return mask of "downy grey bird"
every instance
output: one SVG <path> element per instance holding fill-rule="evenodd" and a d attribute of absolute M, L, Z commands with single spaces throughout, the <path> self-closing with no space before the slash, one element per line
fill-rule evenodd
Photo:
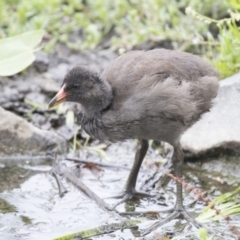
<path fill-rule="evenodd" d="M 110 63 L 108 67 L 100 74 L 95 72 L 84 66 L 77 66 L 68 72 L 64 79 L 61 89 L 49 104 L 49 108 L 57 105 L 62 102 L 67 101 L 79 103 L 83 107 L 80 116 L 80 123 L 85 131 L 92 136 L 102 141 L 118 142 L 128 139 L 139 139 L 134 162 L 122 195 L 124 201 L 137 194 L 144 195 L 144 193 L 136 191 L 135 186 L 139 169 L 148 149 L 148 139 L 168 142 L 174 149 L 172 160 L 173 164 L 173 172 L 176 177 L 182 178 L 182 168 L 184 157 L 179 141 L 182 134 L 195 123 L 199 120 L 201 116 L 211 108 L 212 100 L 216 97 L 218 89 L 218 73 L 200 57 L 193 54 L 163 49 L 156 49 L 148 51 L 132 51 L 120 56 Z M 184 209 L 182 199 L 182 187 L 181 183 L 177 183 L 176 204 L 172 213 L 164 220 L 157 223 L 155 227 L 159 226 L 177 217 L 184 218 L 198 227 L 199 225 Z"/>

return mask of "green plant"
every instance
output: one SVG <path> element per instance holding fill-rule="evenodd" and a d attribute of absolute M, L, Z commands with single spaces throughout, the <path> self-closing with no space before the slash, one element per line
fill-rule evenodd
<path fill-rule="evenodd" d="M 192 44 L 193 39 L 204 33 L 208 32 L 208 28 L 205 24 L 185 15 L 183 10 L 186 6 L 190 6 L 198 11 L 216 18 L 226 13 L 227 6 L 223 1 L 207 0 L 202 1 L 194 0 L 169 0 L 167 5 L 164 0 L 87 0 L 83 1 L 75 0 L 33 0 L 29 1 L 19 0 L 2 0 L 0 4 L 1 13 L 0 14 L 0 37 L 12 36 L 27 30 L 45 28 L 48 34 L 48 41 L 44 49 L 50 51 L 57 41 L 65 44 L 74 49 L 94 48 L 111 32 L 115 33 L 109 41 L 110 47 L 114 48 L 123 47 L 130 49 L 134 46 L 150 39 L 155 41 L 168 40 L 172 41 L 175 47 L 181 46 L 182 42 L 187 41 Z"/>
<path fill-rule="evenodd" d="M 186 13 L 207 24 L 216 24 L 219 30 L 218 40 L 220 44 L 216 44 L 216 48 L 218 52 L 217 54 L 212 56 L 211 59 L 212 62 L 218 70 L 222 73 L 223 77 L 227 77 L 234 73 L 238 72 L 240 69 L 239 53 L 240 49 L 240 29 L 237 24 L 240 20 L 240 13 L 236 11 L 229 11 L 229 18 L 225 18 L 220 20 L 216 20 L 202 15 L 195 11 L 190 8 L 186 8 Z M 240 2 L 237 0 L 231 0 L 231 4 L 237 8 L 240 8 Z M 210 42 L 214 39 L 210 37 Z"/>
<path fill-rule="evenodd" d="M 238 201 L 236 196 L 240 193 L 240 188 L 238 188 L 232 192 L 226 193 L 221 195 L 212 201 L 202 212 L 196 219 L 197 220 L 202 223 L 212 221 L 218 221 L 226 217 L 234 216 L 240 214 L 240 204 Z M 213 206 L 220 211 L 219 212 L 218 215 L 216 211 L 213 207 Z"/>
<path fill-rule="evenodd" d="M 29 1 L 19 0 L 2 0 L 0 3 L 0 38 L 11 36 L 30 30 L 37 29 L 46 29 L 44 48 L 47 52 L 51 52 L 57 42 L 62 43 L 75 50 L 93 49 L 100 45 L 115 50 L 119 48 L 131 49 L 135 46 L 149 40 L 153 42 L 166 42 L 176 49 L 196 52 L 211 60 L 224 77 L 228 76 L 240 70 L 238 58 L 239 44 L 239 28 L 236 23 L 239 21 L 239 14 L 240 4 L 239 0 L 218 1 L 212 0 L 205 0 L 201 1 L 195 0 L 169 0 L 167 5 L 164 0 L 48 0 L 33 0 Z M 188 6 L 195 11 L 189 11 L 190 15 L 185 15 L 184 9 Z M 229 18 L 224 18 L 229 8 L 231 9 Z M 211 27 L 215 24 L 219 30 Z"/>
<path fill-rule="evenodd" d="M 204 228 L 202 228 L 197 231 L 199 239 L 202 240 L 211 240 L 212 238 L 213 237 L 209 237 L 208 234 L 207 230 Z"/>
<path fill-rule="evenodd" d="M 34 30 L 36 31 L 31 31 L 12 37 L 0 39 L 0 76 L 10 76 L 22 71 L 30 65 L 35 59 L 34 51 L 37 51 L 36 46 L 40 43 L 42 39 L 44 34 L 44 30 Z"/>

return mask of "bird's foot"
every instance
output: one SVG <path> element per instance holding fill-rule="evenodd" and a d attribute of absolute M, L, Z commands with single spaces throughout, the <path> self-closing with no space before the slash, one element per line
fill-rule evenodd
<path fill-rule="evenodd" d="M 111 198 L 115 198 L 120 199 L 121 197 L 121 200 L 115 204 L 112 208 L 113 209 L 114 209 L 119 205 L 122 203 L 127 201 L 128 200 L 132 199 L 134 197 L 152 197 L 154 196 L 145 192 L 140 191 L 136 191 L 135 189 L 132 190 L 125 190 L 120 194 L 115 196 L 109 197 Z"/>
<path fill-rule="evenodd" d="M 174 208 L 169 208 L 171 209 L 157 210 L 153 210 L 139 211 L 125 212 L 127 211 L 123 212 L 119 212 L 120 215 L 125 216 L 133 216 L 144 215 L 148 214 L 153 215 L 159 215 L 161 213 L 166 213 L 173 212 L 174 210 Z"/>
<path fill-rule="evenodd" d="M 159 227 L 169 222 L 174 219 L 178 218 L 180 219 L 184 219 L 195 227 L 198 228 L 204 227 L 203 226 L 203 225 L 195 220 L 195 219 L 188 214 L 185 209 L 181 208 L 182 209 L 174 209 L 174 210 L 169 216 L 164 219 L 160 221 L 158 221 L 148 228 L 143 231 L 142 236 L 145 236 L 155 230 Z"/>

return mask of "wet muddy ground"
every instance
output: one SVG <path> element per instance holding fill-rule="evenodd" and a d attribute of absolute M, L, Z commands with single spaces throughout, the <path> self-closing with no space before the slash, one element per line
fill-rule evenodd
<path fill-rule="evenodd" d="M 90 140 L 89 146 L 94 148 L 81 148 L 73 154 L 73 138 L 78 126 L 66 127 L 66 110 L 46 111 L 46 106 L 49 100 L 57 90 L 66 72 L 75 64 L 92 64 L 92 67 L 102 70 L 116 55 L 108 52 L 77 54 L 72 54 L 62 46 L 53 57 L 47 58 L 40 58 L 38 63 L 23 74 L 8 79 L 3 77 L 0 82 L 0 103 L 2 107 L 23 117 L 38 127 L 51 131 L 55 131 L 69 141 L 69 156 L 74 156 L 91 161 L 100 161 L 104 163 L 127 167 L 129 169 L 100 167 L 101 169 L 90 169 L 82 165 L 79 176 L 89 188 L 110 205 L 114 205 L 118 200 L 109 197 L 120 193 L 128 176 L 134 156 L 136 145 L 134 140 L 121 143 L 108 145 L 99 152 L 99 141 Z M 27 239 L 49 239 L 111 223 L 121 221 L 128 218 L 113 216 L 99 208 L 96 203 L 87 197 L 71 184 L 63 179 L 64 186 L 69 190 L 63 198 L 59 197 L 56 181 L 49 172 L 53 162 L 51 158 L 47 160 L 37 156 L 24 158 L 18 157 L 0 158 L 0 239 L 8 240 Z M 238 187 L 240 180 L 239 176 L 240 156 L 226 156 L 207 157 L 193 161 L 186 161 L 184 168 L 184 175 L 185 181 L 205 192 L 207 197 L 214 199 L 223 193 L 232 191 Z M 149 150 L 138 178 L 137 187 L 154 195 L 152 198 L 133 199 L 116 207 L 119 212 L 130 211 L 156 211 L 173 207 L 175 202 L 175 182 L 171 179 L 168 184 L 162 188 L 157 181 L 161 174 L 162 164 L 166 159 L 166 155 L 161 155 L 161 146 L 155 145 Z M 174 220 L 160 228 L 155 232 L 145 237 L 140 237 L 141 231 L 156 221 L 157 215 L 153 214 L 146 216 L 130 217 L 134 219 L 143 219 L 142 223 L 131 229 L 117 230 L 108 234 L 92 237 L 87 239 L 120 239 L 124 240 L 137 239 L 164 239 L 163 237 L 178 239 L 198 239 L 196 229 L 182 221 Z M 219 222 L 208 222 L 203 224 L 207 229 L 211 230 L 213 239 L 238 239 L 236 235 L 228 229 L 232 226 L 223 219 Z M 206 207 L 206 203 L 199 201 L 196 195 L 185 190 L 184 197 L 184 204 L 191 215 L 196 216 Z M 240 216 L 231 217 L 231 224 L 240 230 Z M 88 137 L 80 132 L 77 137 L 82 146 Z M 75 105 L 66 104 L 65 108 L 76 110 L 79 108 Z M 165 218 L 167 214 L 160 214 L 160 218 Z M 236 201 L 240 203 L 239 195 Z M 68 163 L 71 167 L 74 163 Z"/>
<path fill-rule="evenodd" d="M 1 192 L 0 197 L 0 208 L 1 212 L 0 225 L 1 239 L 48 239 L 92 228 L 103 225 L 121 221 L 124 217 L 118 219 L 104 211 L 71 184 L 63 181 L 68 192 L 63 198 L 59 197 L 56 181 L 47 171 L 51 169 L 51 163 L 42 163 L 38 166 L 26 160 L 26 164 L 2 164 L 0 171 Z M 237 171 L 239 167 L 239 157 L 233 156 L 229 158 L 213 159 L 206 159 L 200 162 L 186 162 L 184 170 L 185 180 L 195 186 L 207 192 L 209 198 L 214 199 L 222 193 L 232 191 L 240 185 L 236 178 Z M 138 179 L 138 188 L 147 188 L 154 198 L 134 199 L 117 207 L 118 211 L 141 211 L 167 209 L 174 206 L 175 198 L 175 182 L 171 180 L 165 188 L 159 188 L 156 183 L 154 188 L 149 186 L 155 181 L 151 177 L 155 174 L 154 161 L 162 160 L 152 149 L 147 156 Z M 128 169 L 112 169 L 101 167 L 103 171 L 97 172 L 91 171 L 87 168 L 82 168 L 80 174 L 83 181 L 88 187 L 112 206 L 117 200 L 107 198 L 119 193 L 123 187 L 129 173 Z M 158 236 L 165 236 L 170 238 L 177 236 L 181 239 L 197 239 L 195 229 L 183 221 L 176 220 L 172 221 L 148 236 L 139 238 L 141 230 L 149 226 L 157 219 L 157 215 L 149 215 L 138 228 L 119 230 L 111 233 L 89 238 L 91 239 L 154 239 Z M 109 146 L 106 152 L 110 164 L 131 167 L 136 141 L 130 141 L 120 144 L 116 144 Z M 213 239 L 238 239 L 229 229 L 229 226 L 224 219 L 219 222 L 206 222 L 205 226 L 216 234 Z M 197 196 L 192 193 L 184 192 L 184 204 L 191 215 L 197 216 L 207 204 L 197 200 Z M 240 216 L 232 218 L 231 223 L 240 228 Z M 90 160 L 99 160 L 98 156 L 94 153 L 89 156 Z M 166 213 L 160 215 L 165 218 Z"/>

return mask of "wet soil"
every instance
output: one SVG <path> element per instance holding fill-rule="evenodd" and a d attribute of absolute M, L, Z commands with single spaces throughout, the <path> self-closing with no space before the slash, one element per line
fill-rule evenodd
<path fill-rule="evenodd" d="M 64 186 L 69 190 L 63 198 L 59 197 L 56 181 L 49 172 L 53 162 L 53 157 L 47 160 L 34 157 L 18 158 L 0 158 L 0 239 L 10 240 L 25 239 L 48 239 L 114 222 L 120 221 L 99 208 L 92 200 L 88 198 L 71 184 L 63 179 Z M 0 78 L 0 103 L 2 107 L 15 113 L 25 118 L 37 127 L 51 131 L 55 131 L 69 142 L 69 156 L 76 157 L 90 161 L 100 161 L 104 163 L 121 165 L 130 168 L 133 160 L 136 146 L 136 140 L 104 146 L 96 140 L 90 139 L 86 147 L 84 145 L 89 137 L 81 131 L 76 135 L 78 128 L 77 124 L 66 126 L 66 120 L 69 110 L 78 111 L 79 107 L 75 104 L 66 104 L 61 108 L 51 111 L 45 111 L 48 102 L 58 89 L 66 72 L 75 64 L 90 64 L 94 68 L 100 71 L 117 55 L 108 51 L 102 52 L 89 52 L 78 54 L 72 53 L 63 46 L 59 46 L 55 54 L 45 57 L 41 56 L 38 64 L 37 62 L 25 72 L 11 78 Z M 198 161 L 186 161 L 184 168 L 184 177 L 187 182 L 203 191 L 211 200 L 224 193 L 238 188 L 240 180 L 239 175 L 240 157 L 232 155 L 198 159 Z M 171 180 L 161 188 L 158 182 L 159 172 L 166 157 L 161 151 L 161 146 L 150 147 L 138 178 L 137 189 L 145 190 L 155 196 L 151 198 L 134 199 L 118 206 L 117 211 L 141 211 L 167 209 L 173 207 L 175 202 L 175 182 Z M 141 231 L 152 224 L 158 217 L 163 218 L 168 214 L 162 214 L 158 216 L 153 214 L 149 216 L 136 228 L 120 230 L 100 236 L 92 237 L 90 239 L 160 239 L 164 237 L 179 239 L 198 239 L 197 230 L 189 225 L 185 221 L 177 220 L 169 222 L 155 232 L 144 238 L 140 237 Z M 113 205 L 117 200 L 109 197 L 118 194 L 123 187 L 129 173 L 128 169 L 115 169 L 101 167 L 102 171 L 92 170 L 82 167 L 79 176 L 88 187 L 100 197 L 104 199 L 108 204 Z M 213 239 L 239 239 L 230 230 L 230 224 L 224 220 L 217 222 L 208 222 L 203 225 L 213 232 Z M 184 197 L 184 204 L 191 215 L 196 216 L 206 207 L 206 203 L 199 201 L 196 195 L 185 190 Z M 230 223 L 240 229 L 240 217 L 235 215 Z M 74 138 L 75 134 L 81 146 L 74 152 Z"/>
<path fill-rule="evenodd" d="M 69 183 L 64 180 L 62 181 L 69 192 L 63 198 L 59 197 L 57 185 L 52 175 L 47 172 L 51 169 L 51 164 L 45 163 L 35 165 L 27 161 L 17 165 L 1 166 L 0 173 L 1 184 L 0 203 L 0 231 L 2 239 L 48 239 L 76 232 L 120 221 L 102 210 L 90 199 Z M 185 181 L 201 189 L 206 193 L 209 198 L 213 199 L 222 194 L 236 189 L 240 182 L 233 174 L 229 174 L 228 169 L 239 169 L 240 156 L 229 159 L 224 157 L 220 159 L 205 159 L 205 161 L 195 163 L 187 162 L 184 168 Z M 149 181 L 155 172 L 154 163 L 160 160 L 159 155 L 152 149 L 148 154 L 141 170 L 138 180 L 137 188 L 146 189 L 155 196 L 151 198 L 133 199 L 116 207 L 120 212 L 156 210 L 172 208 L 175 202 L 175 182 L 171 180 L 167 186 L 161 188 L 157 185 L 150 187 Z M 101 167 L 102 171 L 95 172 L 85 168 L 81 168 L 80 177 L 86 185 L 107 203 L 113 205 L 118 200 L 107 198 L 119 193 L 124 185 L 130 170 L 124 169 L 113 169 Z M 165 236 L 171 238 L 177 235 L 181 239 L 197 239 L 196 230 L 184 221 L 178 220 L 172 221 L 160 228 L 155 232 L 143 238 L 140 237 L 141 231 L 152 224 L 159 217 L 155 214 L 147 216 L 146 221 L 138 225 L 139 228 L 120 230 L 100 236 L 93 237 L 90 239 L 156 239 L 156 236 Z M 132 162 L 136 145 L 136 141 L 129 141 L 124 143 L 111 145 L 107 148 L 106 153 L 109 160 L 108 164 L 115 164 L 130 167 Z M 238 239 L 229 229 L 229 226 L 224 219 L 219 222 L 208 222 L 203 225 L 215 233 L 214 239 Z M 195 194 L 184 191 L 184 204 L 191 215 L 196 216 L 205 208 L 206 203 L 199 201 Z M 240 216 L 232 218 L 231 223 L 239 228 Z M 101 161 L 96 154 L 92 152 L 87 159 Z M 167 214 L 160 214 L 160 218 L 165 218 Z"/>

